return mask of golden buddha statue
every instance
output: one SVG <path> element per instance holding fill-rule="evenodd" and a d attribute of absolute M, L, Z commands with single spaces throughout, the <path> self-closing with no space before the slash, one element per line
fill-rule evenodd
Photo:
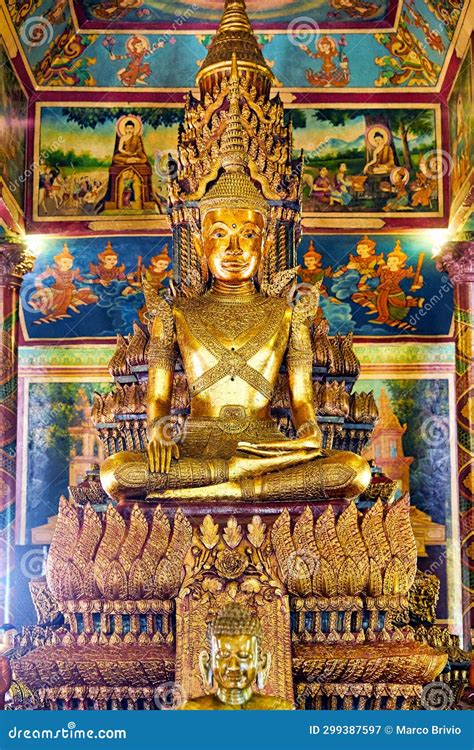
<path fill-rule="evenodd" d="M 223 608 L 209 628 L 210 652 L 202 651 L 200 658 L 201 677 L 206 686 L 211 690 L 216 685 L 216 692 L 187 700 L 180 706 L 178 710 L 291 710 L 295 707 L 288 701 L 274 696 L 253 694 L 252 686 L 255 681 L 259 690 L 264 688 L 271 662 L 271 654 L 263 652 L 261 647 L 262 631 L 258 619 L 252 616 L 246 608 L 236 603 L 232 603 Z"/>
<path fill-rule="evenodd" d="M 239 104 L 239 79 L 234 56 L 230 85 L 228 122 L 222 138 L 219 176 L 200 201 L 201 230 L 196 225 L 193 239 L 209 288 L 202 294 L 192 296 L 192 290 L 170 302 L 157 297 L 148 308 L 153 317 L 149 350 L 147 417 L 149 443 L 147 452 L 122 451 L 107 458 L 101 468 L 101 481 L 108 495 L 116 500 L 158 499 L 190 502 L 208 500 L 258 501 L 272 500 L 353 499 L 365 490 L 371 479 L 369 464 L 362 458 L 350 452 L 322 450 L 322 438 L 313 403 L 311 326 L 318 307 L 319 286 L 291 306 L 287 295 L 277 296 L 293 277 L 296 269 L 280 272 L 271 284 L 259 289 L 258 281 L 271 235 L 268 204 L 248 174 Z M 164 438 L 169 425 L 176 353 L 180 354 L 190 394 L 190 411 L 180 443 Z M 283 361 L 286 365 L 295 439 L 289 439 L 280 432 L 270 413 L 271 401 Z"/>

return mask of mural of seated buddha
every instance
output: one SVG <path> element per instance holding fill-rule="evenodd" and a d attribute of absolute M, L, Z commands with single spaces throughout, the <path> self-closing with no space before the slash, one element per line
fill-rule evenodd
<path fill-rule="evenodd" d="M 152 185 L 152 169 L 145 150 L 142 134 L 142 124 L 140 118 L 134 115 L 120 117 L 116 127 L 116 137 L 112 163 L 109 169 L 109 179 L 105 205 L 105 210 L 124 209 L 131 208 L 141 210 L 154 208 Z"/>
<path fill-rule="evenodd" d="M 234 72 L 231 83 L 229 119 L 221 144 L 220 175 L 200 201 L 201 229 L 194 230 L 195 250 L 209 279 L 205 294 L 156 300 L 150 340 L 147 407 L 148 447 L 144 452 L 122 451 L 106 459 L 101 468 L 101 483 L 110 497 L 124 502 L 145 499 L 159 501 L 302 501 L 355 498 L 367 488 L 371 477 L 369 465 L 363 458 L 350 452 L 324 450 L 313 403 L 311 324 L 318 308 L 319 286 L 293 304 L 277 292 L 285 289 L 295 270 L 285 271 L 265 291 L 258 287 L 258 277 L 272 233 L 268 221 L 269 205 L 248 175 L 239 106 L 238 77 Z M 190 411 L 180 443 L 165 438 L 169 422 L 176 355 L 180 354 L 190 394 Z M 269 410 L 282 363 L 286 364 L 295 438 L 291 439 L 280 433 Z"/>

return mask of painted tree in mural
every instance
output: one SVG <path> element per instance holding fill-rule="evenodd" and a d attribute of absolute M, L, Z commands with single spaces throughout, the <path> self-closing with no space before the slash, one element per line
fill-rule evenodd
<path fill-rule="evenodd" d="M 415 457 L 410 470 L 410 492 L 413 504 L 430 515 L 436 523 L 446 524 L 446 517 L 450 502 L 451 485 L 450 472 L 450 434 L 448 385 L 446 380 L 425 380 L 401 381 L 391 380 L 386 382 L 390 393 L 393 410 L 402 424 L 406 423 L 407 428 L 403 438 L 404 455 Z M 433 476 L 438 478 L 433 483 Z"/>
<path fill-rule="evenodd" d="M 67 121 L 73 122 L 77 124 L 82 128 L 90 128 L 94 129 L 97 125 L 109 122 L 116 122 L 118 118 L 127 115 L 137 115 L 137 108 L 127 107 L 106 107 L 102 108 L 84 107 L 69 107 L 63 110 L 63 115 Z M 169 127 L 182 121 L 183 113 L 183 109 L 173 108 L 159 108 L 140 108 L 139 113 L 143 123 L 149 125 L 153 128 L 164 127 Z"/>
<path fill-rule="evenodd" d="M 59 383 L 33 383 L 30 388 L 29 403 L 28 487 L 27 491 L 28 509 L 28 524 L 32 527 L 45 523 L 48 517 L 56 514 L 60 495 L 67 494 L 68 480 L 68 466 L 73 447 L 70 428 L 74 423 L 78 410 L 78 393 L 80 388 L 91 403 L 94 390 L 104 394 L 109 389 L 108 385 L 97 383 Z"/>

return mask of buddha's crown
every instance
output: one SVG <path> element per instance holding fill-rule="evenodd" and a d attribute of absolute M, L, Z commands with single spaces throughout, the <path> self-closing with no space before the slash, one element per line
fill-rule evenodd
<path fill-rule="evenodd" d="M 211 210 L 222 207 L 254 210 L 259 212 L 265 216 L 269 210 L 269 205 L 251 179 L 248 173 L 248 157 L 245 149 L 239 101 L 240 97 L 239 75 L 236 55 L 233 53 L 231 73 L 229 81 L 229 112 L 227 125 L 222 137 L 219 166 L 223 170 L 214 185 L 209 189 L 200 202 L 201 219 Z"/>

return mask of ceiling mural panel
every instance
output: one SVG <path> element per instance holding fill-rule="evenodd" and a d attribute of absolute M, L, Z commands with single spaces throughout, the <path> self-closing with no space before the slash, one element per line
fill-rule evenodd
<path fill-rule="evenodd" d="M 321 25 L 342 26 L 348 23 L 364 27 L 376 21 L 390 23 L 395 19 L 397 8 L 402 0 L 248 0 L 246 4 L 250 19 L 255 28 L 263 24 L 286 25 L 299 16 L 305 15 Z M 141 24 L 145 26 L 151 23 L 166 24 L 179 23 L 180 19 L 190 25 L 195 24 L 213 28 L 220 20 L 223 4 L 222 0 L 198 0 L 189 2 L 164 0 L 74 0 L 74 7 L 79 20 L 84 19 L 91 22 L 107 22 L 114 21 L 126 24 Z"/>
<path fill-rule="evenodd" d="M 465 0 L 405 0 L 399 6 L 391 0 L 335 0 L 284 2 L 259 0 L 248 3 L 250 16 L 255 26 L 258 43 L 276 78 L 276 85 L 284 88 L 316 91 L 345 89 L 350 91 L 434 88 L 440 84 L 440 77 L 456 27 L 460 23 Z M 38 86 L 46 88 L 74 88 L 118 90 L 129 88 L 140 90 L 180 89 L 192 87 L 200 64 L 205 57 L 224 4 L 213 0 L 175 3 L 154 0 L 114 0 L 75 2 L 64 0 L 7 0 L 9 13 L 25 59 Z"/>

